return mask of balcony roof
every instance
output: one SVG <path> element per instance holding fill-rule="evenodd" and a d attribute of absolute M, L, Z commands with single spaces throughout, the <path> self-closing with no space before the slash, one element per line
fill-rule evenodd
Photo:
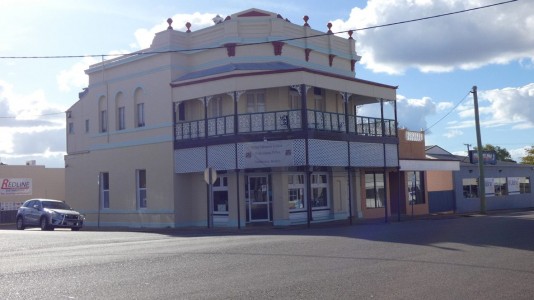
<path fill-rule="evenodd" d="M 231 72 L 236 71 L 246 71 L 285 70 L 299 69 L 299 67 L 289 64 L 281 62 L 264 62 L 260 63 L 234 63 L 216 67 L 194 72 L 188 73 L 178 78 L 172 82 L 174 84 L 189 80 L 202 78 L 210 76 L 222 74 Z"/>

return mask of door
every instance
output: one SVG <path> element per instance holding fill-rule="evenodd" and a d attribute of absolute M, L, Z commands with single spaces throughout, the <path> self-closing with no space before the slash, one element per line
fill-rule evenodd
<path fill-rule="evenodd" d="M 253 222 L 270 221 L 270 201 L 269 192 L 270 190 L 269 185 L 268 176 L 264 175 L 254 176 L 248 176 L 247 181 L 246 191 L 247 201 L 247 207 L 248 221 Z"/>

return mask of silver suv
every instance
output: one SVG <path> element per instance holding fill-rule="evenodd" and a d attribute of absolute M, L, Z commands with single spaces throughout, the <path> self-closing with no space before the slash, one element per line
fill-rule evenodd
<path fill-rule="evenodd" d="M 17 229 L 22 230 L 28 227 L 39 227 L 43 230 L 54 230 L 54 228 L 70 228 L 74 231 L 77 231 L 83 227 L 84 216 L 78 212 L 73 210 L 63 201 L 48 199 L 31 199 L 24 202 L 24 203 L 18 210 L 16 218 L 16 223 Z"/>

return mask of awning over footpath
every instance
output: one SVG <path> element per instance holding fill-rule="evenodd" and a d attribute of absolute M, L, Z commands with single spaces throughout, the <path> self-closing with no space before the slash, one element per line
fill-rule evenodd
<path fill-rule="evenodd" d="M 413 160 L 401 159 L 399 162 L 401 172 L 402 171 L 460 171 L 460 162 L 451 160 L 431 160 L 427 159 L 421 160 Z"/>

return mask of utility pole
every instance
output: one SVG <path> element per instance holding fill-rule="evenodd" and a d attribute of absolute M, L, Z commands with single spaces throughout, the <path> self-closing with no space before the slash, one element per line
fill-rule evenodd
<path fill-rule="evenodd" d="M 467 143 L 463 145 L 467 146 L 467 152 L 469 156 L 469 154 L 471 144 L 467 144 Z"/>
<path fill-rule="evenodd" d="M 472 90 L 474 101 L 475 125 L 476 129 L 477 141 L 477 149 L 479 169 L 479 176 L 478 189 L 480 200 L 480 213 L 485 215 L 486 211 L 485 186 L 484 167 L 483 153 L 480 129 L 479 113 L 478 104 L 477 90 L 477 86 L 473 86 L 473 90 Z"/>

